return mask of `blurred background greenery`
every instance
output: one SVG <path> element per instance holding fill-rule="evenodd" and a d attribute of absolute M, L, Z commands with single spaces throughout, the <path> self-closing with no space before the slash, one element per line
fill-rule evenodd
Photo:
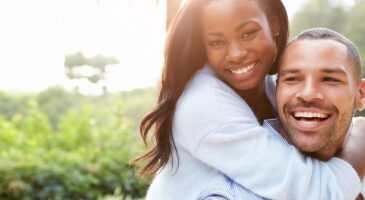
<path fill-rule="evenodd" d="M 86 96 L 73 92 L 67 92 L 59 87 L 53 87 L 36 94 L 16 94 L 0 92 L 0 199 L 103 199 L 107 198 L 130 199 L 138 199 L 144 196 L 147 185 L 146 180 L 138 179 L 135 175 L 135 169 L 127 164 L 132 157 L 142 152 L 143 148 L 142 144 L 137 137 L 138 123 L 143 115 L 153 104 L 156 92 L 155 88 L 138 89 L 128 92 L 123 92 L 115 94 L 106 94 L 98 96 Z"/>
<path fill-rule="evenodd" d="M 102 93 L 97 95 L 88 95 L 81 93 L 77 84 L 72 90 L 67 90 L 60 86 L 53 86 L 39 92 L 18 92 L 4 91 L 0 92 L 0 199 L 143 199 L 150 180 L 135 177 L 136 168 L 127 164 L 128 160 L 143 152 L 145 148 L 139 137 L 139 123 L 141 119 L 155 103 L 157 92 L 157 86 L 118 92 L 110 92 L 107 86 L 102 84 L 103 80 L 107 79 L 107 66 L 120 63 L 119 58 L 105 56 L 100 54 L 93 56 L 85 56 L 83 51 L 64 55 L 64 74 L 71 81 L 82 79 L 87 80 L 91 84 L 102 88 Z M 291 27 L 291 37 L 305 29 L 319 26 L 331 28 L 342 33 L 355 42 L 360 49 L 363 62 L 365 58 L 365 22 L 365 0 L 350 0 L 346 1 L 334 0 L 307 0 L 290 19 Z M 181 1 L 177 0 L 159 1 L 167 4 L 168 16 L 172 16 Z M 365 116 L 364 112 L 356 114 Z"/>

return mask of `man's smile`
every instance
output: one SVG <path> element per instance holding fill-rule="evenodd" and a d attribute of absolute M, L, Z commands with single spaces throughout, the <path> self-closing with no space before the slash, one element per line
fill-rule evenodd
<path fill-rule="evenodd" d="M 291 119 L 292 121 L 293 119 L 293 124 L 298 130 L 303 131 L 313 131 L 317 130 L 328 122 L 331 116 L 330 112 L 325 111 L 320 109 L 312 108 L 295 108 L 290 111 Z"/>

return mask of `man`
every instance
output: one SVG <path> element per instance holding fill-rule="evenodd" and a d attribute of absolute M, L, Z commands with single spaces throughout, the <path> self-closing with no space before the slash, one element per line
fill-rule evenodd
<path fill-rule="evenodd" d="M 355 110 L 363 110 L 365 103 L 365 81 L 361 80 L 361 64 L 358 50 L 354 44 L 340 34 L 324 28 L 309 29 L 302 33 L 295 39 L 289 43 L 281 59 L 281 63 L 278 75 L 276 99 L 281 126 L 279 120 L 269 120 L 264 124 L 274 136 L 284 143 L 288 142 L 294 145 L 303 153 L 322 160 L 327 160 L 336 154 L 346 141 Z M 228 177 L 221 175 L 218 179 L 213 181 L 198 199 L 266 199 L 235 183 Z M 365 195 L 365 187 L 363 183 L 362 195 Z M 361 194 L 357 199 L 362 199 Z M 325 199 L 332 199 L 332 196 Z"/>
<path fill-rule="evenodd" d="M 279 117 L 290 142 L 302 151 L 322 160 L 327 160 L 335 154 L 341 147 L 345 140 L 355 109 L 361 110 L 364 107 L 362 99 L 364 94 L 360 91 L 365 85 L 361 79 L 361 64 L 355 47 L 348 41 L 336 33 L 326 29 L 313 29 L 303 33 L 288 45 L 286 51 L 281 60 L 281 67 L 278 75 L 276 101 L 279 113 Z"/>

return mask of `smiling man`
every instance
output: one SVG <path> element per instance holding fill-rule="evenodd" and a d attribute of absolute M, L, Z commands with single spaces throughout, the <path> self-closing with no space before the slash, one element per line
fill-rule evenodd
<path fill-rule="evenodd" d="M 266 120 L 263 125 L 272 135 L 275 139 L 288 145 L 292 144 L 305 154 L 321 160 L 327 160 L 334 156 L 342 147 L 346 140 L 351 127 L 355 111 L 363 109 L 365 104 L 365 81 L 361 80 L 361 63 L 358 50 L 354 44 L 343 36 L 331 30 L 323 28 L 318 28 L 305 31 L 289 43 L 281 59 L 277 82 L 276 104 L 280 119 Z M 202 191 L 201 196 L 197 199 L 202 200 L 242 199 L 260 200 L 265 198 L 236 183 L 224 174 L 219 174 L 217 179 L 208 184 L 206 191 Z M 365 195 L 365 187 L 363 183 L 362 194 L 356 199 L 363 199 L 361 195 Z M 324 198 L 330 200 L 339 198 L 328 196 Z M 356 134 L 353 127 L 351 134 Z M 358 131 L 357 134 L 364 132 Z"/>
<path fill-rule="evenodd" d="M 294 40 L 289 43 L 286 50 L 281 60 L 281 65 L 278 76 L 276 100 L 280 119 L 289 141 L 302 151 L 320 159 L 326 160 L 333 156 L 341 147 L 344 142 L 356 109 L 360 110 L 363 106 L 364 90 L 364 81 L 361 80 L 361 65 L 359 55 L 354 45 L 349 41 L 340 35 L 327 29 L 312 29 L 303 33 Z"/>

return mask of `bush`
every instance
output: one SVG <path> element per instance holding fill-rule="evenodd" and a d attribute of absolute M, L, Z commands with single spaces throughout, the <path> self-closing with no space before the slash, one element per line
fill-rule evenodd
<path fill-rule="evenodd" d="M 134 157 L 143 146 L 137 141 L 134 135 L 129 121 L 116 114 L 111 114 L 111 122 L 104 126 L 97 123 L 91 114 L 95 111 L 91 105 L 69 111 L 59 118 L 58 129 L 54 130 L 45 114 L 41 112 L 35 101 L 29 101 L 26 114 L 14 114 L 12 118 L 0 117 L 0 199 L 63 199 L 100 199 L 105 196 L 114 194 L 119 191 L 118 195 L 123 198 L 139 198 L 145 195 L 147 184 L 145 180 L 136 179 L 134 168 L 128 165 L 127 161 Z"/>

